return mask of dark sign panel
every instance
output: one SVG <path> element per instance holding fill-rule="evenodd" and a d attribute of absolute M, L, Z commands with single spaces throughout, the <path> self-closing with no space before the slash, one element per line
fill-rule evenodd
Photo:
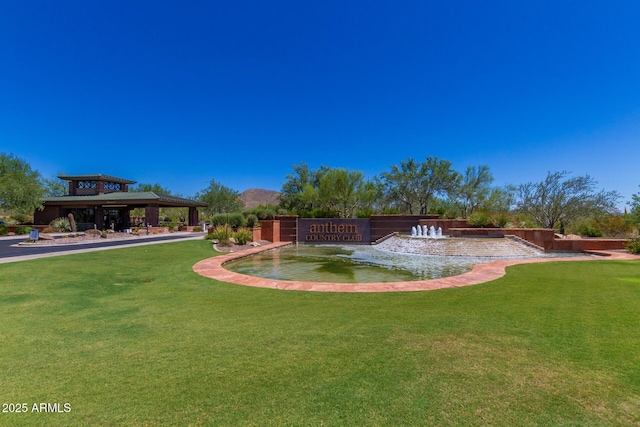
<path fill-rule="evenodd" d="M 342 218 L 318 219 L 304 219 L 300 218 L 298 221 L 298 234 L 297 241 L 300 243 L 309 243 L 320 244 L 325 243 L 334 244 L 338 243 L 355 244 L 370 244 L 370 219 L 346 219 Z"/>

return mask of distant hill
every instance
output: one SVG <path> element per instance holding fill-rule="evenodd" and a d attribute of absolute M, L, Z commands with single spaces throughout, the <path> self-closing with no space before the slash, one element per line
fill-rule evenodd
<path fill-rule="evenodd" d="M 246 209 L 257 207 L 259 205 L 268 205 L 266 204 L 276 205 L 279 203 L 278 196 L 281 194 L 278 192 L 273 190 L 255 189 L 248 189 L 240 194 L 239 199 L 244 205 Z"/>

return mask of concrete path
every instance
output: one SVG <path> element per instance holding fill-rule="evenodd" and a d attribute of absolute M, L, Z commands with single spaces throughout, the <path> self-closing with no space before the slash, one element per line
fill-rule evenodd
<path fill-rule="evenodd" d="M 189 240 L 203 240 L 205 233 L 185 232 L 174 232 L 176 233 L 150 235 L 148 236 L 128 237 L 120 239 L 116 238 L 100 239 L 76 243 L 42 244 L 23 245 L 21 244 L 28 236 L 6 236 L 0 238 L 0 264 L 4 263 L 15 262 L 40 258 L 120 248 L 145 245 L 165 243 L 176 241 Z"/>
<path fill-rule="evenodd" d="M 240 274 L 224 269 L 223 264 L 229 261 L 263 251 L 272 249 L 290 244 L 283 242 L 253 248 L 240 252 L 221 255 L 198 262 L 193 266 L 193 270 L 200 275 L 225 282 L 248 286 L 286 290 L 329 292 L 383 292 L 422 291 L 473 285 L 487 282 L 504 276 L 506 267 L 513 265 L 546 262 L 571 261 L 589 261 L 609 259 L 622 260 L 640 260 L 640 256 L 633 255 L 625 251 L 609 251 L 597 252 L 602 257 L 535 258 L 499 260 L 475 265 L 472 271 L 456 276 L 429 280 L 405 282 L 369 283 L 342 283 L 275 280 Z"/>

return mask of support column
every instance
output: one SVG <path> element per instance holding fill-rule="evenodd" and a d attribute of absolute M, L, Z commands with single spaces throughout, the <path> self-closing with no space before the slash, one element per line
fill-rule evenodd
<path fill-rule="evenodd" d="M 186 224 L 190 226 L 194 226 L 198 225 L 198 212 L 196 207 L 189 207 L 188 218 L 188 224 Z"/>
<path fill-rule="evenodd" d="M 131 228 L 131 223 L 130 208 L 126 207 L 128 208 L 123 209 L 123 228 L 127 229 Z"/>
<path fill-rule="evenodd" d="M 103 207 L 99 206 L 95 208 L 95 221 L 96 227 L 99 231 L 104 229 L 104 211 Z"/>
<path fill-rule="evenodd" d="M 159 222 L 159 205 L 148 205 L 145 207 L 145 211 L 146 223 L 149 225 L 154 226 L 158 226 Z"/>

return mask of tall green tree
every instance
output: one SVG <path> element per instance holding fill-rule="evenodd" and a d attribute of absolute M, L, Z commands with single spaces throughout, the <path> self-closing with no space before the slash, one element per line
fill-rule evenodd
<path fill-rule="evenodd" d="M 32 215 L 36 209 L 41 209 L 43 198 L 45 193 L 40 174 L 36 171 L 31 169 L 30 165 L 23 160 L 16 157 L 12 154 L 0 153 L 0 211 L 12 214 L 28 215 Z"/>
<path fill-rule="evenodd" d="M 542 182 L 531 182 L 515 187 L 514 192 L 516 209 L 532 217 L 538 225 L 547 228 L 560 228 L 562 232 L 565 226 L 579 218 L 596 217 L 603 214 L 614 213 L 617 209 L 616 204 L 621 196 L 615 191 L 596 191 L 597 181 L 588 175 L 570 178 L 567 171 L 549 173 Z"/>
<path fill-rule="evenodd" d="M 317 189 L 314 193 L 317 197 L 317 201 L 320 207 L 328 210 L 337 212 L 339 217 L 344 218 L 348 218 L 355 217 L 358 211 L 369 208 L 375 199 L 377 193 L 376 188 L 372 182 L 365 180 L 362 172 L 358 171 L 352 171 L 341 168 L 327 169 L 321 174 Z"/>
<path fill-rule="evenodd" d="M 453 190 L 451 195 L 451 199 L 458 209 L 461 217 L 466 218 L 470 215 L 488 199 L 491 193 L 491 185 L 493 181 L 493 176 L 490 172 L 488 166 L 484 165 L 478 167 L 472 166 L 467 167 L 460 182 Z"/>
<path fill-rule="evenodd" d="M 44 179 L 42 180 L 44 188 L 44 197 L 54 197 L 63 196 L 69 193 L 69 189 L 68 182 L 59 178 L 57 176 L 53 176 L 49 179 Z M 63 175 L 61 172 L 57 175 Z"/>
<path fill-rule="evenodd" d="M 171 195 L 178 196 L 177 194 L 173 194 L 170 190 L 164 187 L 157 183 L 152 184 L 146 183 L 138 183 L 129 189 L 129 191 L 134 192 L 153 192 L 157 194 Z"/>
<path fill-rule="evenodd" d="M 640 232 L 640 192 L 632 195 L 631 209 L 627 216 L 627 220 L 633 225 L 637 227 Z"/>
<path fill-rule="evenodd" d="M 220 213 L 238 212 L 242 210 L 242 204 L 239 198 L 240 194 L 236 191 L 231 189 L 212 179 L 208 187 L 202 190 L 196 194 L 196 199 L 208 204 L 208 207 L 203 210 L 210 216 Z"/>
<path fill-rule="evenodd" d="M 286 180 L 281 189 L 280 194 L 280 207 L 291 212 L 310 211 L 313 209 L 313 202 L 315 199 L 314 189 L 318 187 L 319 174 L 327 168 L 323 167 L 319 171 L 310 169 L 307 163 L 303 162 L 298 165 L 293 165 L 293 169 L 292 173 L 286 176 Z"/>
<path fill-rule="evenodd" d="M 396 165 L 391 165 L 391 171 L 381 173 L 380 178 L 384 192 L 389 201 L 403 207 L 409 213 L 425 214 L 429 212 L 429 208 L 435 197 L 448 195 L 457 186 L 461 179 L 460 174 L 451 168 L 451 162 L 430 156 L 420 163 L 411 158 Z"/>

